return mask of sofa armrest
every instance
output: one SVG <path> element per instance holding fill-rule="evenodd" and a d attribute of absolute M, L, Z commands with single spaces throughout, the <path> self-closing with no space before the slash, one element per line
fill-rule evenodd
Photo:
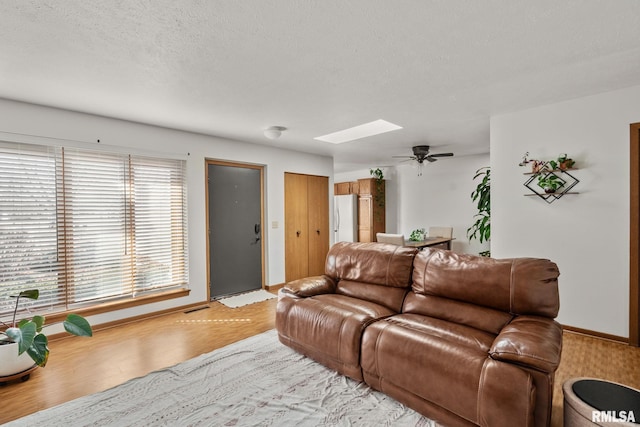
<path fill-rule="evenodd" d="M 335 293 L 336 285 L 335 281 L 331 277 L 324 275 L 318 276 L 309 277 L 289 282 L 282 288 L 280 292 L 294 296 L 303 298 L 323 294 L 328 294 Z"/>
<path fill-rule="evenodd" d="M 562 327 L 552 319 L 542 317 L 522 315 L 517 317 L 504 327 L 494 341 L 489 352 L 490 357 L 496 360 L 514 363 L 537 369 L 549 373 L 553 373 L 559 365 L 562 347 Z"/>

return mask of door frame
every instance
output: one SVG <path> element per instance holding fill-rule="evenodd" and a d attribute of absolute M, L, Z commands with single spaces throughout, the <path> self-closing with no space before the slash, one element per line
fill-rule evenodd
<path fill-rule="evenodd" d="M 640 346 L 640 268 L 639 264 L 640 260 L 639 254 L 640 250 L 640 166 L 640 123 L 630 124 L 630 232 L 629 236 L 630 246 L 630 272 L 629 277 L 630 281 L 629 292 L 629 344 L 636 347 Z"/>
<path fill-rule="evenodd" d="M 266 276 L 265 263 L 266 259 L 265 254 L 265 202 L 264 172 L 265 166 L 261 165 L 228 161 L 224 160 L 205 158 L 205 218 L 206 240 L 206 261 L 207 281 L 207 301 L 211 301 L 211 273 L 210 250 L 209 202 L 209 165 L 228 166 L 242 168 L 259 170 L 260 174 L 260 220 L 262 225 L 260 229 L 261 274 L 261 289 L 265 289 L 265 280 Z"/>

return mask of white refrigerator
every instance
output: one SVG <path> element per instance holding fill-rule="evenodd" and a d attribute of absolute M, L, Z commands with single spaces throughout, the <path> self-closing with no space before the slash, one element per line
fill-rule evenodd
<path fill-rule="evenodd" d="M 334 196 L 334 232 L 335 244 L 342 241 L 351 242 L 357 242 L 357 194 L 348 194 L 346 195 L 338 195 Z"/>

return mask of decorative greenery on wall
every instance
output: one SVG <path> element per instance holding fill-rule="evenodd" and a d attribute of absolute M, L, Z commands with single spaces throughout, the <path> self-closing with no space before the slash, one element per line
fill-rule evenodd
<path fill-rule="evenodd" d="M 579 180 L 568 171 L 573 170 L 576 162 L 565 153 L 560 154 L 556 159 L 545 161 L 534 159 L 529 159 L 529 152 L 526 152 L 518 166 L 531 165 L 531 172 L 524 175 L 531 175 L 531 177 L 525 181 L 524 186 L 531 190 L 532 194 L 526 194 L 526 196 L 539 196 L 549 204 L 567 194 L 580 194 L 571 190 L 579 183 Z M 537 179 L 537 185 L 530 185 Z"/>
<path fill-rule="evenodd" d="M 370 169 L 370 173 L 372 177 L 376 178 L 376 180 L 381 181 L 385 178 L 384 177 L 382 170 L 379 168 L 375 168 L 377 169 Z"/>
<path fill-rule="evenodd" d="M 380 208 L 384 208 L 385 204 L 384 191 L 384 178 L 383 171 L 379 168 L 373 169 L 373 167 L 370 171 L 370 175 L 375 178 L 376 184 L 376 191 L 374 200 Z"/>

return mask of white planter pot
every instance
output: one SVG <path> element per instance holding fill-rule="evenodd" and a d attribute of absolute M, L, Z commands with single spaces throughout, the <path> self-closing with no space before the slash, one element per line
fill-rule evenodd
<path fill-rule="evenodd" d="M 16 343 L 0 344 L 0 377 L 13 375 L 24 371 L 34 366 L 34 362 L 26 352 L 19 356 L 18 355 L 18 346 Z"/>

